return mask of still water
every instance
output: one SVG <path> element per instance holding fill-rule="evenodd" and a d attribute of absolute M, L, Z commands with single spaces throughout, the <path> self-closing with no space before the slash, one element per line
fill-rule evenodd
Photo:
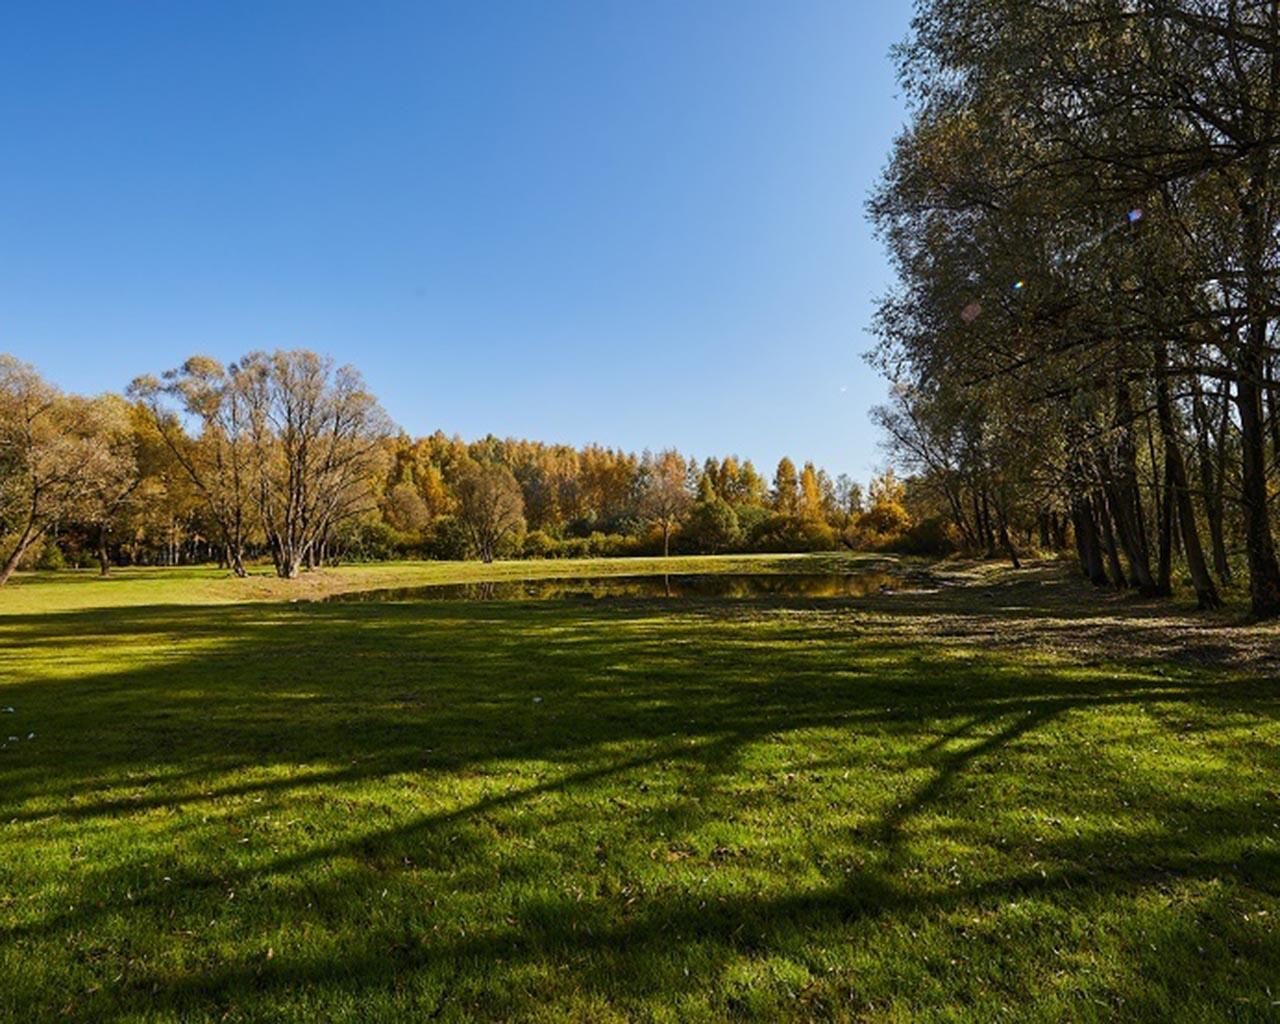
<path fill-rule="evenodd" d="M 328 602 L 367 602 L 449 600 L 589 600 L 613 598 L 718 598 L 741 599 L 782 597 L 823 598 L 861 597 L 899 588 L 905 583 L 902 575 L 880 569 L 854 574 L 706 574 L 634 575 L 498 581 L 382 589 L 339 594 L 323 599 Z"/>

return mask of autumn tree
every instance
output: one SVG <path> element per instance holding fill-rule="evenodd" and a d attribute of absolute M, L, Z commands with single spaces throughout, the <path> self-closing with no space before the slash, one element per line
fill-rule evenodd
<path fill-rule="evenodd" d="M 137 411 L 117 395 L 107 395 L 99 399 L 97 408 L 99 441 L 106 449 L 107 457 L 103 463 L 103 471 L 86 499 L 82 517 L 94 532 L 100 575 L 107 576 L 110 570 L 109 538 L 113 530 L 123 523 L 143 480 L 138 454 L 140 441 L 133 414 Z"/>
<path fill-rule="evenodd" d="M 389 525 L 403 532 L 419 533 L 427 527 L 431 519 L 431 513 L 427 503 L 412 480 L 403 480 L 389 489 L 384 499 L 384 515 Z"/>
<path fill-rule="evenodd" d="M 771 498 L 775 512 L 782 516 L 791 517 L 796 516 L 799 508 L 799 479 L 793 462 L 787 457 L 782 457 L 777 465 L 772 486 Z"/>
<path fill-rule="evenodd" d="M 523 500 L 519 485 L 507 466 L 490 463 L 473 464 L 461 471 L 457 484 L 458 516 L 465 529 L 473 550 L 483 562 L 491 562 L 496 558 L 504 541 L 523 532 L 525 525 Z"/>
<path fill-rule="evenodd" d="M 642 459 L 643 487 L 641 498 L 641 510 L 644 517 L 658 526 L 662 532 L 664 557 L 669 557 L 671 536 L 689 510 L 692 500 L 689 490 L 689 467 L 684 458 L 674 449 L 666 449 L 654 456 L 646 452 Z"/>
<path fill-rule="evenodd" d="M 0 355 L 0 543 L 0 587 L 7 583 L 26 553 L 60 521 L 86 514 L 95 493 L 130 475 L 129 454 L 111 443 L 113 402 L 64 395 L 28 366 L 7 355 Z"/>
<path fill-rule="evenodd" d="M 1154 0 L 1136 5 L 1090 0 L 1069 4 L 1013 4 L 998 0 L 924 0 L 898 56 L 912 114 L 870 208 L 903 285 L 880 304 L 878 363 L 892 379 L 928 394 L 933 410 L 967 409 L 928 440 L 945 442 L 944 469 L 929 472 L 964 497 L 963 513 L 988 549 L 1030 520 L 1046 539 L 1068 507 L 1088 577 L 1157 594 L 1170 591 L 1173 558 L 1180 548 L 1203 607 L 1217 600 L 1200 548 L 1201 522 L 1207 526 L 1218 576 L 1227 575 L 1223 526 L 1236 507 L 1255 615 L 1280 615 L 1280 580 L 1270 499 L 1279 444 L 1274 333 L 1280 254 L 1280 12 L 1274 4 L 1215 4 L 1192 0 Z M 1230 467 L 1236 468 L 1233 496 L 1224 487 Z"/>
<path fill-rule="evenodd" d="M 332 359 L 304 350 L 249 353 L 232 370 L 231 377 L 247 411 L 252 455 L 252 482 L 259 516 L 280 578 L 294 578 L 304 564 L 322 561 L 327 540 L 338 527 L 373 507 L 372 479 L 385 450 L 381 443 L 390 426 L 381 408 L 365 386 L 360 373 L 350 366 L 334 367 Z"/>
<path fill-rule="evenodd" d="M 798 513 L 801 519 L 810 522 L 823 522 L 826 518 L 826 502 L 818 472 L 812 462 L 806 462 L 801 472 L 799 486 Z"/>
<path fill-rule="evenodd" d="M 689 512 L 686 532 L 700 550 L 706 553 L 717 553 L 735 545 L 739 539 L 739 525 L 737 516 L 730 504 L 717 492 L 714 481 L 717 468 L 707 465 L 700 478 L 697 498 Z"/>
<path fill-rule="evenodd" d="M 253 513 L 254 446 L 247 397 L 234 365 L 229 369 L 210 357 L 194 356 L 175 369 L 165 372 L 162 378 L 142 376 L 135 379 L 128 390 L 149 412 L 153 426 L 201 496 L 219 532 L 225 563 L 237 577 L 247 575 L 243 556 Z M 194 437 L 187 434 L 183 419 L 198 427 Z"/>

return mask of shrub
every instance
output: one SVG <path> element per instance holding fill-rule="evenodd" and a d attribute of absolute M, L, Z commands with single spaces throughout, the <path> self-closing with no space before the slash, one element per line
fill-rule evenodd
<path fill-rule="evenodd" d="M 434 520 L 424 539 L 424 552 L 428 558 L 443 560 L 463 560 L 468 556 L 469 542 L 464 526 L 453 516 L 440 516 Z"/>
<path fill-rule="evenodd" d="M 66 560 L 62 551 L 58 544 L 53 541 L 48 541 L 44 545 L 33 567 L 39 570 L 61 570 L 66 568 Z"/>
<path fill-rule="evenodd" d="M 896 536 L 906 531 L 911 525 L 910 516 L 902 505 L 893 501 L 884 501 L 877 503 L 857 518 L 857 526 L 865 532 L 885 536 Z"/>
<path fill-rule="evenodd" d="M 561 557 L 568 558 L 584 558 L 590 556 L 590 543 L 587 537 L 570 537 L 560 541 L 560 549 Z"/>
<path fill-rule="evenodd" d="M 556 540 L 543 530 L 535 530 L 528 533 L 524 539 L 523 552 L 526 558 L 551 558 L 557 556 L 559 552 L 559 544 Z"/>
<path fill-rule="evenodd" d="M 421 534 L 399 531 L 380 518 L 369 518 L 361 520 L 345 531 L 339 539 L 345 558 L 354 561 L 378 561 L 419 556 L 422 548 Z"/>
<path fill-rule="evenodd" d="M 810 551 L 827 551 L 834 550 L 837 546 L 837 538 L 836 533 L 829 524 L 821 520 L 808 520 L 803 522 L 802 529 L 806 549 Z"/>
<path fill-rule="evenodd" d="M 777 552 L 801 552 L 809 549 L 809 540 L 804 531 L 804 523 L 792 515 L 778 513 L 769 516 L 758 525 L 750 543 L 753 549 Z"/>
<path fill-rule="evenodd" d="M 916 523 L 897 537 L 893 544 L 894 549 L 905 554 L 922 555 L 943 557 L 954 553 L 960 546 L 956 528 L 950 520 L 943 516 L 934 516 Z"/>
<path fill-rule="evenodd" d="M 605 535 L 601 548 L 600 554 L 609 557 L 628 557 L 642 554 L 644 549 L 644 537 L 625 535 L 621 533 L 611 533 Z"/>
<path fill-rule="evenodd" d="M 724 550 L 738 543 L 740 536 L 738 517 L 730 505 L 722 499 L 714 496 L 696 503 L 683 530 L 684 535 L 696 550 L 703 553 L 713 553 Z"/>

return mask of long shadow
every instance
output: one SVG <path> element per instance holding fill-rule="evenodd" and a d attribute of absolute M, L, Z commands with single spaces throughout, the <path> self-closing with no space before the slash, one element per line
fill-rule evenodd
<path fill-rule="evenodd" d="M 975 766 L 1077 712 L 1153 715 L 1170 733 L 1191 716 L 1206 735 L 1220 718 L 1272 723 L 1280 714 L 1280 696 L 1268 677 L 1214 674 L 1197 683 L 1132 672 L 1103 676 L 1045 667 L 1019 671 L 998 653 L 956 660 L 942 645 L 911 643 L 911 625 L 938 615 L 992 617 L 946 592 L 886 601 L 645 602 L 551 605 L 238 606 L 226 609 L 155 608 L 0 619 L 2 697 L 38 728 L 38 740 L 0 753 L 0 822 L 42 829 L 48 843 L 74 843 L 81 827 L 126 829 L 148 811 L 221 814 L 255 796 L 283 805 L 315 793 L 340 794 L 402 777 L 444 792 L 425 812 L 406 804 L 387 823 L 358 820 L 289 849 L 184 872 L 175 883 L 138 887 L 131 863 L 83 871 L 73 907 L 0 923 L 3 940 L 46 951 L 121 921 L 195 920 L 232 890 L 258 886 L 264 920 L 307 919 L 288 886 L 261 888 L 271 879 L 295 880 L 339 900 L 346 867 L 327 882 L 315 869 L 351 864 L 410 884 L 420 871 L 447 872 L 462 859 L 481 862 L 503 842 L 492 829 L 552 826 L 574 812 L 576 800 L 640 784 L 657 772 L 685 786 L 680 813 L 704 822 L 736 816 L 733 788 L 768 747 L 820 735 L 824 748 L 806 764 L 866 772 L 886 755 L 860 753 L 859 738 L 894 745 L 889 767 L 925 781 L 900 786 L 859 833 L 817 839 L 825 857 L 864 856 L 861 869 L 787 894 L 720 893 L 700 905 L 690 890 L 651 894 L 634 912 L 619 913 L 612 897 L 523 899 L 509 923 L 453 940 L 412 930 L 388 955 L 386 929 L 350 938 L 341 955 L 266 964 L 231 961 L 184 973 L 160 967 L 131 971 L 128 981 L 84 997 L 77 1010 L 96 1020 L 150 1006 L 185 1014 L 338 979 L 358 992 L 417 975 L 427 1011 L 519 1016 L 531 1007 L 482 992 L 486 962 L 571 964 L 590 993 L 639 1005 L 678 983 L 669 953 L 682 944 L 698 948 L 717 972 L 735 960 L 874 921 L 919 920 L 1024 895 L 1076 908 L 1130 895 L 1163 879 L 1222 880 L 1274 897 L 1277 862 L 1255 803 L 1225 794 L 1201 808 L 1170 792 L 1147 811 L 1186 823 L 1197 835 L 1153 835 L 1144 850 L 1117 852 L 1114 835 L 1040 840 L 1036 852 L 1053 870 L 1033 872 L 1004 861 L 971 883 L 943 886 L 903 880 L 905 831 L 954 795 L 955 783 Z M 642 833 L 676 804 L 675 790 L 615 812 Z M 508 773 L 526 764 L 502 793 L 448 795 L 452 779 Z M 73 662 L 84 644 L 119 653 L 80 673 Z M 67 653 L 71 670 L 38 672 L 50 651 Z M 442 852 L 445 831 L 466 826 L 462 851 Z M 1250 948 L 1263 966 L 1279 955 L 1271 939 Z M 991 826 L 973 822 L 965 840 L 981 848 Z M 1073 796 L 1064 792 L 1050 811 L 1069 812 Z M 1184 942 L 1214 943 L 1195 927 Z"/>

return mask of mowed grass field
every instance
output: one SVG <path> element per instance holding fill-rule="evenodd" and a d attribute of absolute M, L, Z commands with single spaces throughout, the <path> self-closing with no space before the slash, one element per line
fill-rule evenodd
<path fill-rule="evenodd" d="M 898 592 L 855 599 L 639 600 L 318 604 L 293 599 L 335 591 L 465 579 L 648 571 L 656 563 L 403 564 L 332 570 L 293 584 L 188 569 L 24 577 L 0 593 L 0 707 L 0 855 L 0 1021 L 871 1021 L 1280 1020 L 1280 631 L 1094 592 L 1055 565 L 957 570 L 934 592 Z M 670 567 L 711 571 L 856 571 L 855 557 L 671 560 Z"/>

